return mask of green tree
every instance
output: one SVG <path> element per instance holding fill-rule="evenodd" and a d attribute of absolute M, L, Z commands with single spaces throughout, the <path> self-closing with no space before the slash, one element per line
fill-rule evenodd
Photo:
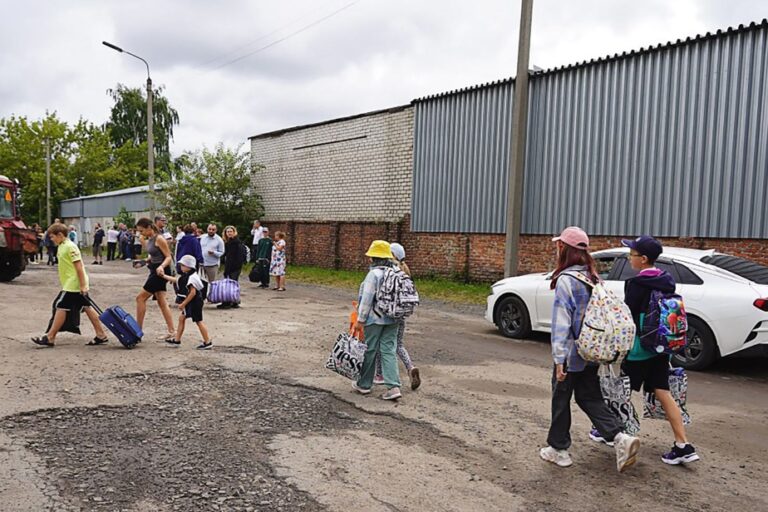
<path fill-rule="evenodd" d="M 19 179 L 22 186 L 20 197 L 21 214 L 27 221 L 44 223 L 46 214 L 46 191 L 45 150 L 46 140 L 50 143 L 51 165 L 51 202 L 52 218 L 59 216 L 59 203 L 64 199 L 146 184 L 147 180 L 146 143 L 137 144 L 130 140 L 118 148 L 113 148 L 110 133 L 104 128 L 81 119 L 72 127 L 63 122 L 53 113 L 40 120 L 31 121 L 23 116 L 0 119 L 0 173 Z"/>
<path fill-rule="evenodd" d="M 0 169 L 4 175 L 18 179 L 22 187 L 20 195 L 20 209 L 22 216 L 30 222 L 45 223 L 46 205 L 46 174 L 45 167 L 46 141 L 50 144 L 51 164 L 51 205 L 52 217 L 57 217 L 60 201 L 73 196 L 77 185 L 71 181 L 69 174 L 70 161 L 75 147 L 73 137 L 66 123 L 59 120 L 54 112 L 40 120 L 30 121 L 24 116 L 0 119 Z"/>
<path fill-rule="evenodd" d="M 115 225 L 116 226 L 122 223 L 129 227 L 129 228 L 134 227 L 136 220 L 134 216 L 126 210 L 125 206 L 121 206 L 120 210 L 117 216 L 113 218 Z"/>
<path fill-rule="evenodd" d="M 253 219 L 258 218 L 263 211 L 260 199 L 251 185 L 251 170 L 248 152 L 242 152 L 242 144 L 233 150 L 219 143 L 212 152 L 205 147 L 200 151 L 186 153 L 176 161 L 179 168 L 176 180 L 167 184 L 159 194 L 161 203 L 167 205 L 165 209 L 170 221 L 174 224 L 183 224 L 194 221 L 200 224 L 215 222 L 221 225 L 235 225 L 241 233 L 250 227 Z"/>
<path fill-rule="evenodd" d="M 147 104 L 145 91 L 141 88 L 129 88 L 122 84 L 118 84 L 115 89 L 109 89 L 108 93 L 115 102 L 111 110 L 109 120 L 106 125 L 110 133 L 113 145 L 116 149 L 131 141 L 135 147 L 147 141 Z M 156 158 L 156 166 L 159 172 L 158 181 L 167 180 L 170 176 L 171 164 L 170 149 L 170 141 L 173 137 L 173 127 L 179 123 L 178 112 L 171 106 L 167 98 L 162 93 L 163 87 L 153 89 L 153 131 L 154 147 Z"/>

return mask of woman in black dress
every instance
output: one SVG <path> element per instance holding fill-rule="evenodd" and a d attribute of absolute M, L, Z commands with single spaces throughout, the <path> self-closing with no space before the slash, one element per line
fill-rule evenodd
<path fill-rule="evenodd" d="M 237 281 L 238 280 L 244 264 L 247 259 L 247 248 L 239 239 L 237 235 L 237 229 L 233 226 L 228 226 L 224 228 L 223 237 L 225 243 L 224 262 L 224 277 Z M 220 309 L 239 308 L 241 304 L 234 302 L 225 302 L 216 307 Z"/>

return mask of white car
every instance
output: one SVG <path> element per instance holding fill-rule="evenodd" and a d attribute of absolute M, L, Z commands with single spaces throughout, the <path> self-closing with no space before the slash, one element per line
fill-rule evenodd
<path fill-rule="evenodd" d="M 768 349 L 768 267 L 740 258 L 710 251 L 666 247 L 656 266 L 671 273 L 677 283 L 677 291 L 684 299 L 689 322 L 688 345 L 683 353 L 674 356 L 675 363 L 692 370 L 701 370 L 711 365 L 717 358 L 755 347 Z M 492 285 L 492 292 L 487 301 L 486 319 L 497 326 L 503 335 L 513 338 L 525 338 L 532 331 L 550 332 L 554 293 L 550 288 L 551 273 L 538 273 L 503 279 Z M 636 275 L 628 261 L 629 248 L 616 248 L 593 253 L 600 276 L 608 287 L 623 298 L 625 280 Z"/>

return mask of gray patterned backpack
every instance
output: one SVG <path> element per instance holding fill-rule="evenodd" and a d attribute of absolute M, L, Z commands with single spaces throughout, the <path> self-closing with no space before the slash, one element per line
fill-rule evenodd
<path fill-rule="evenodd" d="M 378 313 L 385 316 L 396 319 L 403 319 L 413 314 L 415 309 L 419 304 L 419 296 L 412 279 L 404 272 L 397 268 L 388 267 L 384 271 L 384 275 L 377 290 L 375 308 Z"/>

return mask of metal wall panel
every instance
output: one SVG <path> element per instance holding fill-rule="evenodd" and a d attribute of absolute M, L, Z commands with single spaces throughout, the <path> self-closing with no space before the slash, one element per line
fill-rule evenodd
<path fill-rule="evenodd" d="M 506 174 L 508 166 L 513 85 L 511 80 L 498 85 L 466 93 L 461 93 L 415 104 L 414 179 L 412 214 L 414 229 L 419 231 L 498 232 L 504 229 L 504 206 L 507 200 Z"/>
<path fill-rule="evenodd" d="M 61 201 L 61 218 L 89 217 L 116 217 L 123 205 L 128 212 L 144 212 L 149 211 L 149 202 L 147 192 L 142 191 L 115 195 L 87 197 Z M 158 203 L 157 208 L 162 207 Z"/>
<path fill-rule="evenodd" d="M 768 191 L 768 22 L 645 51 L 538 74 L 531 77 L 523 219 L 523 233 L 550 234 L 576 223 L 595 235 L 628 235 L 645 232 L 660 236 L 768 238 L 768 223 L 764 222 Z M 505 232 L 506 174 L 512 88 L 508 82 L 416 101 L 413 210 L 413 231 Z M 459 191 L 445 184 L 458 180 L 467 186 Z"/>
<path fill-rule="evenodd" d="M 60 214 L 61 218 L 73 218 L 82 216 L 82 199 L 72 199 L 60 202 Z"/>

